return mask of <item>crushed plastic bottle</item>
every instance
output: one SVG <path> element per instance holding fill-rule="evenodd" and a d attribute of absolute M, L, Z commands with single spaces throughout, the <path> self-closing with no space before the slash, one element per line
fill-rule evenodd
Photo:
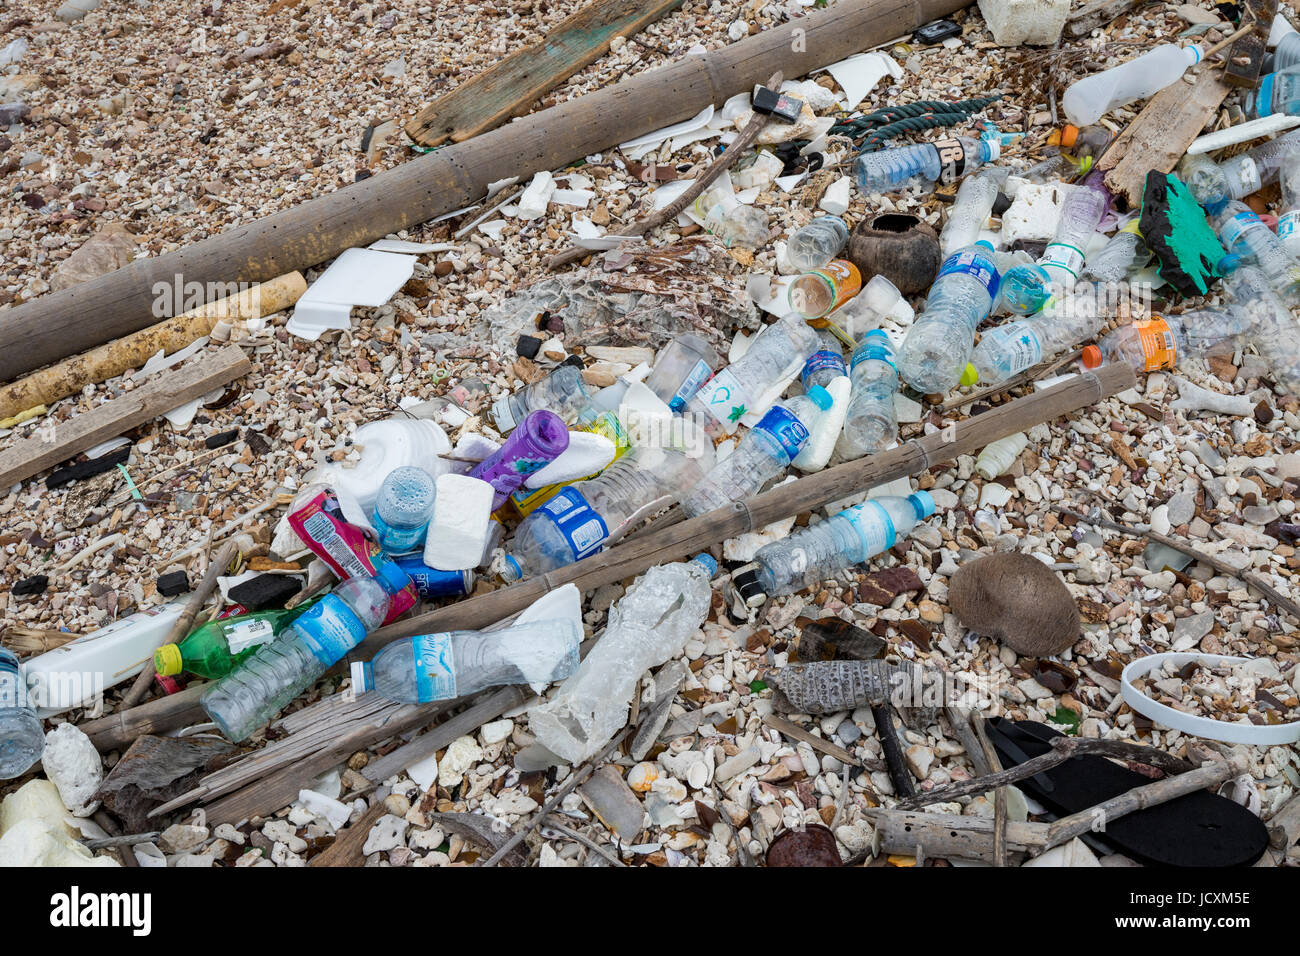
<path fill-rule="evenodd" d="M 597 753 L 626 722 L 632 697 L 644 672 L 680 654 L 688 641 L 697 634 L 708 613 L 712 596 L 711 579 L 718 567 L 714 559 L 703 553 L 691 561 L 654 566 L 630 586 L 626 594 L 610 608 L 605 632 L 574 674 L 559 687 L 552 699 L 529 712 L 530 729 L 541 744 L 574 766 Z"/>
<path fill-rule="evenodd" d="M 756 553 L 753 565 L 736 571 L 733 586 L 748 605 L 755 606 L 768 598 L 786 595 L 814 586 L 847 568 L 858 565 L 887 550 L 935 511 L 935 504 L 928 492 L 920 491 L 906 497 L 881 497 L 844 510 L 826 520 L 799 530 L 783 539 L 765 545 Z"/>
<path fill-rule="evenodd" d="M 408 466 L 396 469 L 385 478 L 379 490 L 372 523 L 376 531 L 376 542 L 388 554 L 403 554 L 414 551 L 423 545 L 429 521 L 433 512 L 436 491 L 434 478 L 421 468 Z"/>
<path fill-rule="evenodd" d="M 1210 223 L 1217 233 L 1225 249 L 1231 254 L 1237 256 L 1242 264 L 1254 265 L 1268 278 L 1274 289 L 1292 307 L 1300 302 L 1300 263 L 1287 252 L 1278 236 L 1245 204 L 1236 200 L 1231 200 L 1207 209 Z"/>
<path fill-rule="evenodd" d="M 1241 315 L 1228 311 L 1199 310 L 1178 315 L 1152 315 L 1150 319 L 1138 321 L 1116 329 L 1083 350 L 1081 361 L 1085 367 L 1091 369 L 1110 362 L 1125 362 L 1138 372 L 1172 369 L 1187 358 L 1205 358 L 1212 354 L 1229 354 L 1248 341 L 1251 323 Z"/>
<path fill-rule="evenodd" d="M 534 410 L 549 410 L 560 416 L 566 424 L 574 424 L 579 412 L 592 398 L 592 394 L 584 382 L 579 360 L 578 364 L 563 363 L 547 376 L 498 400 L 491 408 L 492 419 L 497 429 L 503 434 L 510 432 Z"/>
<path fill-rule="evenodd" d="M 368 632 L 382 624 L 391 602 L 388 592 L 374 578 L 356 577 L 342 582 L 298 618 L 278 638 L 260 648 L 225 677 L 208 687 L 200 699 L 204 710 L 228 739 L 239 743 L 271 719 L 363 640 Z"/>
<path fill-rule="evenodd" d="M 898 371 L 905 382 L 921 393 L 943 393 L 958 384 L 971 355 L 976 327 L 990 312 L 999 290 L 1000 276 L 992 256 L 992 246 L 983 241 L 952 254 L 943 264 L 927 298 L 925 309 L 908 331 L 898 356 Z"/>
<path fill-rule="evenodd" d="M 659 354 L 654 366 L 645 380 L 646 386 L 675 412 L 679 412 L 722 363 L 717 351 L 703 338 L 691 332 L 676 336 Z"/>
<path fill-rule="evenodd" d="M 1108 207 L 1108 198 L 1101 192 L 1085 186 L 1070 186 L 1061 207 L 1061 215 L 1052 240 L 1047 246 L 1039 263 L 1052 279 L 1054 285 L 1067 290 L 1073 287 L 1084 262 L 1087 243 L 1106 214 Z"/>
<path fill-rule="evenodd" d="M 12 779 L 23 775 L 42 757 L 45 743 L 42 725 L 28 696 L 26 685 L 16 655 L 4 648 L 0 648 L 0 780 Z"/>
<path fill-rule="evenodd" d="M 799 273 L 808 273 L 823 268 L 836 258 L 847 243 L 850 229 L 841 217 L 828 215 L 816 218 L 792 234 L 786 246 L 786 257 L 792 267 Z"/>
<path fill-rule="evenodd" d="M 1285 251 L 1294 258 L 1300 258 L 1300 232 L 1297 228 L 1300 223 L 1300 149 L 1287 153 L 1280 172 L 1279 179 L 1281 194 L 1280 212 L 1277 225 L 1277 235 Z"/>
<path fill-rule="evenodd" d="M 733 433 L 744 414 L 753 409 L 766 390 L 801 369 L 807 358 L 821 346 L 821 340 L 816 331 L 797 315 L 792 314 L 767 327 L 758 335 L 742 358 L 733 364 L 720 370 L 687 402 L 686 411 L 697 419 L 712 437 Z"/>
<path fill-rule="evenodd" d="M 987 481 L 992 481 L 1009 470 L 1028 443 L 1028 437 L 1023 431 L 995 441 L 984 447 L 976 458 L 975 471 Z"/>
<path fill-rule="evenodd" d="M 775 404 L 738 444 L 729 456 L 716 464 L 687 494 L 681 502 L 682 511 L 690 518 L 750 497 L 769 480 L 779 475 L 792 463 L 807 440 L 817 415 L 831 408 L 833 399 L 824 388 L 813 386 L 807 395 L 797 396 Z"/>
<path fill-rule="evenodd" d="M 862 154 L 855 162 L 855 179 L 861 191 L 867 195 L 897 191 L 913 185 L 955 182 L 967 173 L 995 160 L 1001 155 L 1001 140 L 997 133 L 985 133 L 977 140 L 966 138 L 948 138 L 929 143 L 889 148 Z"/>
<path fill-rule="evenodd" d="M 1138 230 L 1139 221 L 1134 219 L 1114 234 L 1102 249 L 1086 261 L 1081 277 L 1087 280 L 1104 283 L 1116 283 L 1124 281 L 1150 261 L 1152 254 Z"/>
<path fill-rule="evenodd" d="M 884 450 L 897 439 L 898 427 L 895 398 L 898 388 L 897 360 L 891 340 L 883 330 L 876 329 L 865 334 L 852 355 L 850 375 L 851 390 L 846 417 L 838 445 L 840 457 L 849 460 Z"/>
<path fill-rule="evenodd" d="M 1300 394 L 1300 324 L 1292 311 L 1273 290 L 1267 278 L 1255 266 L 1243 266 L 1222 280 L 1232 298 L 1229 314 L 1237 323 L 1238 333 L 1243 327 L 1249 330 L 1246 335 L 1230 338 L 1222 348 L 1235 347 L 1245 343 L 1241 340 L 1248 337 L 1268 364 L 1274 381 L 1286 392 L 1293 395 Z"/>
<path fill-rule="evenodd" d="M 1198 202 L 1208 207 L 1229 199 L 1241 199 L 1276 181 L 1289 155 L 1300 148 L 1300 131 L 1293 131 L 1277 137 L 1236 156 L 1217 163 L 1205 154 L 1186 155 L 1179 163 L 1177 174 Z"/>
<path fill-rule="evenodd" d="M 1004 167 L 981 169 L 963 181 L 949 210 L 947 220 L 940 235 L 940 250 L 945 257 L 976 242 L 990 215 L 1000 190 L 1007 179 L 1009 170 Z"/>
<path fill-rule="evenodd" d="M 866 283 L 862 291 L 829 317 L 829 321 L 837 326 L 852 341 L 856 341 L 887 319 L 907 327 L 914 320 L 915 314 L 911 306 L 898 289 L 887 277 L 877 274 Z"/>
<path fill-rule="evenodd" d="M 1053 131 L 1047 139 L 1048 145 L 1059 147 L 1080 163 L 1085 173 L 1092 163 L 1101 156 L 1113 138 L 1112 132 L 1102 125 L 1089 125 L 1081 128 L 1072 124 L 1065 124 L 1061 129 Z"/>
<path fill-rule="evenodd" d="M 999 384 L 1048 358 L 1096 335 L 1103 320 L 1094 309 L 1076 309 L 1060 310 L 1050 309 L 1032 316 L 1005 323 L 982 333 L 980 342 L 973 352 L 971 360 L 978 374 L 980 383 L 986 385 Z"/>
<path fill-rule="evenodd" d="M 823 267 L 799 276 L 789 284 L 787 295 L 790 307 L 806 320 L 816 319 L 826 315 L 839 308 L 860 291 L 862 286 L 861 275 L 857 267 L 847 260 L 835 259 Z"/>
<path fill-rule="evenodd" d="M 765 211 L 753 205 L 744 205 L 735 200 L 735 196 L 718 188 L 707 193 L 696 201 L 696 210 L 703 222 L 703 227 L 729 247 L 736 246 L 755 250 L 767 243 L 769 229 L 769 217 Z"/>
<path fill-rule="evenodd" d="M 371 661 L 351 664 L 352 690 L 358 694 L 372 691 L 389 700 L 411 703 L 425 703 L 467 696 L 489 687 L 511 684 L 545 684 L 566 678 L 577 670 L 583 632 L 578 623 L 570 619 L 547 619 L 518 624 L 494 631 L 457 631 L 413 636 L 387 644 Z"/>
<path fill-rule="evenodd" d="M 1204 54 L 1203 48 L 1194 44 L 1184 47 L 1165 43 L 1142 55 L 1103 72 L 1090 75 L 1071 84 L 1062 97 L 1062 108 L 1070 123 L 1080 128 L 1094 124 L 1106 113 L 1134 102 L 1151 96 L 1180 79 L 1186 70 L 1200 62 Z"/>
<path fill-rule="evenodd" d="M 289 609 L 276 609 L 236 615 L 207 622 L 194 630 L 178 643 L 165 643 L 154 652 L 155 670 L 161 676 L 172 676 L 188 672 L 212 681 L 224 677 L 261 647 L 274 639 L 296 618 L 316 602 Z"/>

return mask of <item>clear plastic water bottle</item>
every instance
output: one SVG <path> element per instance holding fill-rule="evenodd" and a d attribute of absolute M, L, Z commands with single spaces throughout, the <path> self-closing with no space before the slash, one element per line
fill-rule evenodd
<path fill-rule="evenodd" d="M 1001 153 L 1001 140 L 997 133 L 985 133 L 977 140 L 966 138 L 949 138 L 930 143 L 884 149 L 860 155 L 855 164 L 855 178 L 861 191 L 868 195 L 900 190 L 913 185 L 955 182 L 968 172 L 997 159 Z"/>
<path fill-rule="evenodd" d="M 1177 173 L 1199 203 L 1208 207 L 1228 199 L 1241 199 L 1276 181 L 1290 154 L 1300 148 L 1300 131 L 1293 131 L 1277 137 L 1236 156 L 1217 163 L 1204 153 L 1185 156 L 1179 163 Z"/>
<path fill-rule="evenodd" d="M 940 248 L 943 255 L 947 256 L 976 242 L 991 213 L 999 192 L 1009 173 L 1005 166 L 980 170 L 963 181 L 948 212 L 948 217 L 940 236 Z"/>
<path fill-rule="evenodd" d="M 732 583 L 747 604 L 753 605 L 767 598 L 787 595 L 816 585 L 844 569 L 860 564 L 887 550 L 935 511 L 935 503 L 927 492 L 919 491 L 906 497 L 881 497 L 847 509 L 829 518 L 762 547 L 755 555 L 754 566 L 737 572 Z"/>
<path fill-rule="evenodd" d="M 683 429 L 679 440 L 674 439 L 675 447 L 655 445 L 636 445 L 595 478 L 569 485 L 531 513 L 518 527 L 501 574 L 507 582 L 563 567 L 597 552 L 611 536 L 620 536 L 640 520 L 675 503 L 684 492 L 698 483 L 713 466 L 713 444 L 688 420 L 674 418 L 674 427 Z"/>
<path fill-rule="evenodd" d="M 828 215 L 816 218 L 793 234 L 787 243 L 786 256 L 793 268 L 801 274 L 820 269 L 836 258 L 847 243 L 850 229 L 841 217 Z"/>
<path fill-rule="evenodd" d="M 1138 372 L 1171 369 L 1188 358 L 1204 358 L 1212 354 L 1229 354 L 1248 342 L 1252 324 L 1240 314 L 1229 311 L 1198 310 L 1180 315 L 1157 315 L 1116 329 L 1082 351 L 1081 362 L 1089 369 L 1111 362 L 1125 362 Z"/>
<path fill-rule="evenodd" d="M 1266 70 L 1270 72 L 1283 71 L 1300 64 L 1300 35 L 1280 11 L 1275 18 L 1268 45 L 1273 47 L 1271 58 L 1265 65 Z"/>
<path fill-rule="evenodd" d="M 821 342 L 816 331 L 797 315 L 791 314 L 764 329 L 757 337 L 742 358 L 732 365 L 720 370 L 687 402 L 686 411 L 695 417 L 712 437 L 734 433 L 741 417 L 755 406 L 767 389 L 798 371 L 809 356 L 820 348 Z"/>
<path fill-rule="evenodd" d="M 1067 88 L 1062 99 L 1063 112 L 1074 126 L 1081 127 L 1095 124 L 1105 113 L 1151 96 L 1180 79 L 1187 69 L 1199 62 L 1205 53 L 1199 45 L 1180 46 L 1165 44 L 1120 65 L 1078 80 Z"/>
<path fill-rule="evenodd" d="M 497 430 L 504 434 L 514 429 L 531 412 L 537 410 L 549 410 L 560 416 L 566 424 L 573 424 L 579 412 L 593 396 L 583 379 L 580 359 L 574 364 L 564 363 L 547 376 L 498 400 L 491 408 L 491 414 Z"/>
<path fill-rule="evenodd" d="M 631 700 L 645 671 L 679 655 L 704 622 L 711 606 L 711 579 L 718 565 L 705 553 L 688 562 L 654 566 L 632 584 L 625 595 L 611 607 L 605 632 L 573 675 L 560 686 L 552 698 L 529 712 L 530 730 L 545 748 L 575 765 L 596 754 L 626 723 Z"/>
<path fill-rule="evenodd" d="M 755 206 L 739 204 L 732 196 L 701 207 L 697 200 L 697 208 L 702 208 L 703 227 L 729 247 L 735 246 L 751 249 L 759 248 L 767 242 L 769 228 L 769 217 L 765 211 Z"/>
<path fill-rule="evenodd" d="M 1100 251 L 1087 260 L 1082 275 L 1085 279 L 1103 283 L 1117 283 L 1123 281 L 1150 261 L 1152 254 L 1138 230 L 1138 220 L 1135 219 L 1117 232 Z"/>
<path fill-rule="evenodd" d="M 1278 216 L 1277 235 L 1285 251 L 1294 258 L 1300 258 L 1300 231 L 1297 227 L 1300 223 L 1300 149 L 1287 153 L 1281 169 L 1279 179 L 1281 191 L 1280 215 Z"/>
<path fill-rule="evenodd" d="M 388 554 L 405 554 L 422 547 L 433 510 L 436 491 L 434 479 L 423 469 L 411 465 L 393 470 L 384 480 L 379 491 L 372 523 L 377 533 L 377 542 Z"/>
<path fill-rule="evenodd" d="M 899 354 L 898 371 L 905 382 L 922 393 L 943 393 L 958 383 L 970 357 L 977 325 L 988 316 L 999 290 L 1000 276 L 992 256 L 992 246 L 984 241 L 956 252 L 944 262 L 927 298 L 925 309 L 908 331 Z"/>
<path fill-rule="evenodd" d="M 680 503 L 687 517 L 694 517 L 749 497 L 755 493 L 769 480 L 779 475 L 793 462 L 808 439 L 817 414 L 830 408 L 833 400 L 823 387 L 813 386 L 807 395 L 797 396 L 775 404 L 739 443 L 728 457 L 718 463 L 693 487 Z"/>
<path fill-rule="evenodd" d="M 1239 258 L 1241 263 L 1256 266 L 1268 279 L 1277 293 L 1290 305 L 1294 306 L 1300 298 L 1300 263 L 1287 252 L 1278 236 L 1245 204 L 1236 200 L 1231 200 L 1207 209 L 1210 223 L 1216 231 L 1225 249 Z"/>
<path fill-rule="evenodd" d="M 200 700 L 205 711 L 227 738 L 238 743 L 265 724 L 363 640 L 367 633 L 381 624 L 387 614 L 391 597 L 374 578 L 354 577 L 337 585 L 334 590 L 298 618 L 272 642 L 264 645 L 226 676 L 209 687 Z"/>
<path fill-rule="evenodd" d="M 655 364 L 645 381 L 646 386 L 675 412 L 679 412 L 722 363 L 716 350 L 703 338 L 692 333 L 685 333 L 675 337 L 657 357 Z"/>
<path fill-rule="evenodd" d="M 1232 298 L 1229 314 L 1249 326 L 1249 337 L 1268 364 L 1274 381 L 1288 394 L 1300 394 L 1300 325 L 1295 315 L 1273 290 L 1266 277 L 1255 266 L 1243 266 L 1223 280 Z"/>
<path fill-rule="evenodd" d="M 818 336 L 821 342 L 821 347 L 806 359 L 800 382 L 806 392 L 814 386 L 825 387 L 836 378 L 847 374 L 847 367 L 839 341 L 827 330 L 818 330 Z"/>
<path fill-rule="evenodd" d="M 1108 206 L 1107 197 L 1100 192 L 1084 186 L 1071 186 L 1061 206 L 1061 215 L 1052 240 L 1047 246 L 1039 263 L 1047 272 L 1055 285 L 1067 290 L 1073 286 L 1084 263 L 1086 246 L 1106 213 Z"/>
<path fill-rule="evenodd" d="M 1247 96 L 1246 112 L 1257 118 L 1278 114 L 1291 115 L 1300 115 L 1300 66 L 1294 66 L 1269 73 L 1260 78 L 1258 88 Z"/>
<path fill-rule="evenodd" d="M 897 439 L 898 429 L 895 401 L 898 385 L 897 361 L 892 342 L 883 330 L 876 329 L 866 334 L 854 350 L 850 372 L 851 390 L 847 414 L 838 446 L 841 457 L 848 460 L 882 451 Z"/>
<path fill-rule="evenodd" d="M 467 696 L 489 687 L 512 684 L 545 684 L 566 678 L 578 668 L 582 627 L 572 619 L 537 620 L 492 631 L 458 631 L 414 636 L 389 643 L 370 661 L 351 664 L 352 688 L 358 694 L 372 691 L 389 700 L 411 703 L 424 703 Z"/>
<path fill-rule="evenodd" d="M 28 697 L 26 684 L 16 656 L 7 649 L 0 648 L 0 780 L 12 779 L 23 775 L 42 757 L 45 744 L 41 721 L 37 718 L 34 707 Z"/>
<path fill-rule="evenodd" d="M 1095 309 L 1050 309 L 1038 314 L 1006 323 L 982 333 L 980 342 L 974 350 L 971 361 L 979 375 L 979 383 L 986 385 L 998 384 L 1052 356 L 1094 336 L 1101 327 L 1102 320 Z"/>

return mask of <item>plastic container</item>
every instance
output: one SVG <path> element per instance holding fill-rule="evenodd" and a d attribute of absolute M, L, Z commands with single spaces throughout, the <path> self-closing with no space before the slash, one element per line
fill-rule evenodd
<path fill-rule="evenodd" d="M 1067 290 L 1072 288 L 1084 263 L 1086 245 L 1108 211 L 1108 199 L 1103 193 L 1084 186 L 1071 186 L 1061 206 L 1061 216 L 1052 239 L 1038 263 L 1048 274 L 1055 286 Z"/>
<path fill-rule="evenodd" d="M 1300 66 L 1292 66 L 1263 75 L 1256 90 L 1248 96 L 1246 107 L 1247 112 L 1256 119 L 1277 114 L 1300 115 Z"/>
<path fill-rule="evenodd" d="M 421 468 L 408 466 L 393 470 L 384 480 L 377 497 L 374 516 L 372 522 L 377 534 L 376 540 L 380 547 L 389 554 L 406 554 L 422 547 L 430 518 L 433 513 L 436 491 L 434 478 Z"/>
<path fill-rule="evenodd" d="M 718 201 L 703 213 L 704 227 L 729 248 L 733 246 L 750 249 L 756 249 L 766 244 L 769 230 L 769 218 L 765 211 L 754 206 Z"/>
<path fill-rule="evenodd" d="M 703 623 L 711 606 L 711 579 L 718 565 L 708 554 L 701 554 L 689 562 L 654 566 L 632 584 L 624 596 L 611 607 L 605 632 L 575 673 L 558 688 L 552 699 L 529 712 L 530 729 L 542 745 L 574 766 L 598 752 L 626 722 L 630 704 L 644 671 L 678 656 Z"/>
<path fill-rule="evenodd" d="M 877 329 L 866 334 L 853 353 L 850 375 L 851 387 L 848 409 L 838 447 L 841 457 L 848 460 L 883 451 L 898 438 L 898 426 L 894 397 L 898 389 L 897 358 L 891 341 L 884 331 Z"/>
<path fill-rule="evenodd" d="M 1063 112 L 1074 126 L 1083 127 L 1093 124 L 1110 111 L 1151 96 L 1180 79 L 1187 69 L 1199 62 L 1205 53 L 1200 46 L 1193 44 L 1186 47 L 1165 44 L 1120 65 L 1078 80 L 1067 88 L 1062 99 Z"/>
<path fill-rule="evenodd" d="M 646 386 L 675 412 L 679 412 L 722 363 L 717 351 L 703 338 L 692 333 L 677 335 L 659 354 L 654 366 L 645 381 Z"/>
<path fill-rule="evenodd" d="M 330 464 L 317 469 L 305 484 L 320 483 L 352 496 L 367 516 L 373 513 L 383 481 L 395 469 L 410 466 L 421 468 L 435 478 L 453 470 L 452 463 L 438 456 L 451 453 L 451 443 L 442 428 L 433 421 L 401 415 L 360 426 L 353 436 L 353 444 L 362 449 L 361 459 L 352 467 Z"/>
<path fill-rule="evenodd" d="M 572 424 L 583 407 L 593 396 L 582 378 L 582 371 L 579 365 L 564 363 L 547 376 L 497 401 L 491 408 L 491 415 L 497 430 L 504 434 L 513 430 L 530 412 L 543 409 L 554 412 L 567 424 Z"/>
<path fill-rule="evenodd" d="M 1081 357 L 1084 366 L 1091 369 L 1110 362 L 1126 362 L 1139 373 L 1173 368 L 1188 357 L 1203 358 L 1209 355 L 1230 353 L 1246 341 L 1249 334 L 1250 324 L 1231 312 L 1200 310 L 1176 316 L 1154 315 L 1149 319 L 1118 328 L 1104 336 L 1097 344 L 1085 348 Z"/>
<path fill-rule="evenodd" d="M 847 366 L 839 341 L 828 331 L 820 330 L 818 334 L 822 344 L 819 349 L 806 359 L 800 381 L 805 392 L 815 386 L 825 387 L 836 378 L 848 374 Z"/>
<path fill-rule="evenodd" d="M 839 308 L 862 289 L 861 274 L 855 265 L 845 259 L 834 259 L 824 267 L 799 276 L 789 284 L 787 295 L 790 307 L 806 320 L 820 318 Z"/>
<path fill-rule="evenodd" d="M 1080 161 L 1087 162 L 1099 158 L 1113 139 L 1113 134 L 1102 125 L 1091 125 L 1081 128 L 1072 124 L 1065 124 L 1061 129 L 1049 134 L 1047 145 L 1058 146 Z"/>
<path fill-rule="evenodd" d="M 23 775 L 42 757 L 45 743 L 41 722 L 36 715 L 35 709 L 28 697 L 26 686 L 17 657 L 6 649 L 0 647 L 0 780 L 12 779 Z"/>
<path fill-rule="evenodd" d="M 466 696 L 488 687 L 510 684 L 546 684 L 569 677 L 579 666 L 579 648 L 583 635 L 582 627 L 569 618 L 528 622 L 493 631 L 456 631 L 410 637 L 389 643 L 369 662 L 351 664 L 352 688 L 357 694 L 373 691 L 386 699 L 410 703 L 424 703 Z"/>
<path fill-rule="evenodd" d="M 941 253 L 946 257 L 961 249 L 974 244 L 987 223 L 1000 190 L 1005 182 L 1009 172 L 1005 167 L 997 167 L 982 170 L 966 178 L 962 183 L 951 207 L 939 239 Z"/>
<path fill-rule="evenodd" d="M 1101 316 L 1093 309 L 1057 312 L 1053 310 L 1010 322 L 983 332 L 971 360 L 979 376 L 979 382 L 985 385 L 999 384 L 1050 357 L 1096 335 L 1102 324 Z"/>
<path fill-rule="evenodd" d="M 504 505 L 512 494 L 523 486 L 528 477 L 553 461 L 569 447 L 569 433 L 563 419 L 555 413 L 543 408 L 530 412 L 496 452 L 470 470 L 469 477 L 480 479 L 492 485 L 495 493 L 492 506 L 494 511 Z"/>
<path fill-rule="evenodd" d="M 896 191 L 915 185 L 955 182 L 965 174 L 997 159 L 1001 153 L 1001 140 L 997 133 L 986 133 L 977 140 L 966 138 L 948 138 L 929 143 L 884 149 L 860 155 L 855 164 L 855 178 L 861 191 L 868 195 Z"/>
<path fill-rule="evenodd" d="M 976 458 L 975 471 L 987 481 L 992 481 L 1010 469 L 1021 452 L 1028 445 L 1028 437 L 1023 431 L 995 441 L 984 447 Z"/>
<path fill-rule="evenodd" d="M 187 672 L 213 681 L 225 676 L 239 663 L 252 656 L 256 649 L 272 640 L 299 615 L 306 612 L 311 605 L 305 604 L 295 608 L 263 611 L 226 617 L 206 623 L 193 631 L 178 643 L 165 643 L 154 652 L 155 669 L 159 676 L 168 677 Z"/>
<path fill-rule="evenodd" d="M 849 228 L 841 216 L 820 216 L 791 235 L 786 247 L 786 259 L 796 272 L 803 273 L 812 272 L 823 268 L 838 256 L 848 242 Z"/>
<path fill-rule="evenodd" d="M 1134 219 L 1115 234 L 1102 249 L 1088 259 L 1081 277 L 1095 282 L 1116 283 L 1124 281 L 1147 264 L 1153 255 L 1138 231 L 1138 220 Z"/>

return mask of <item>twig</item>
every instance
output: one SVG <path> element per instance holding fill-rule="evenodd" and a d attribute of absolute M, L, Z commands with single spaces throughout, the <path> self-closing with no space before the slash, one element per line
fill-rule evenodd
<path fill-rule="evenodd" d="M 713 181 L 736 162 L 750 147 L 765 127 L 770 119 L 769 115 L 756 112 L 736 138 L 678 198 L 660 210 L 628 226 L 613 236 L 621 238 L 637 238 L 664 223 L 672 220 L 702 194 Z M 556 269 L 574 262 L 588 254 L 591 250 L 576 246 L 553 255 L 547 263 L 549 268 Z M 782 82 L 782 74 L 779 70 L 768 81 L 768 88 L 776 90 Z"/>
<path fill-rule="evenodd" d="M 1255 29 L 1255 22 L 1253 17 L 1250 22 L 1244 25 L 1223 40 L 1207 49 L 1204 53 L 1201 62 L 1203 63 L 1209 60 L 1209 58 L 1251 32 Z"/>
<path fill-rule="evenodd" d="M 938 411 L 942 412 L 962 407 L 987 397 L 1006 392 L 1013 388 L 1036 380 L 1049 378 L 1060 369 L 1081 355 L 1081 350 L 1076 349 L 1062 356 L 1053 362 L 1026 370 L 1001 383 L 968 395 L 953 398 L 939 406 Z"/>
<path fill-rule="evenodd" d="M 846 764 L 861 767 L 861 763 L 852 753 L 833 743 L 815 735 L 794 723 L 775 714 L 768 714 L 763 717 L 763 721 L 779 732 L 796 740 L 804 742 L 813 748 Z"/>
<path fill-rule="evenodd" d="M 121 543 L 125 537 L 125 533 L 119 532 L 101 539 L 83 549 L 73 556 L 59 568 L 60 573 L 70 571 L 87 558 L 108 547 Z"/>
<path fill-rule="evenodd" d="M 1131 528 L 1100 515 L 1086 515 L 1059 505 L 1053 505 L 1052 510 L 1062 515 L 1071 516 L 1085 523 L 1109 529 L 1134 537 L 1143 537 L 1170 548 L 1208 565 L 1220 573 L 1238 579 L 1267 596 L 1274 604 L 1290 613 L 1295 619 L 1300 620 L 1300 605 L 1286 596 L 1258 575 L 1238 569 L 1216 557 L 1199 550 L 1185 541 L 1149 529 Z"/>
<path fill-rule="evenodd" d="M 887 703 L 870 705 L 875 720 L 877 735 L 881 742 L 889 775 L 895 790 L 901 797 L 912 797 L 917 793 L 900 746 L 891 708 Z"/>
<path fill-rule="evenodd" d="M 994 867 L 1007 867 L 1007 839 L 1006 835 L 1008 815 L 1006 786 L 1001 786 L 995 789 L 995 805 L 993 839 Z M 986 760 L 995 772 L 1000 772 L 1002 768 L 1000 761 L 988 737 L 982 716 L 973 712 L 970 716 L 970 725 L 977 738 Z"/>
<path fill-rule="evenodd" d="M 580 832 L 565 825 L 558 820 L 558 814 L 552 813 L 544 828 L 554 830 L 565 838 L 582 845 L 599 855 L 614 867 L 626 868 L 626 864 L 607 849 Z"/>

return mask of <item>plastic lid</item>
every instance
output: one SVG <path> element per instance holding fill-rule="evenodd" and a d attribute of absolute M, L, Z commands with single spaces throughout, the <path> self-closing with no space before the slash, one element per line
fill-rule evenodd
<path fill-rule="evenodd" d="M 808 390 L 806 394 L 821 411 L 825 411 L 831 407 L 833 403 L 833 398 L 825 388 L 821 386 L 814 386 Z"/>
<path fill-rule="evenodd" d="M 1273 114 L 1273 88 L 1277 73 L 1270 73 L 1261 78 L 1255 97 L 1255 111 L 1258 117 L 1262 118 Z"/>
<path fill-rule="evenodd" d="M 909 496 L 910 501 L 918 519 L 924 519 L 934 514 L 936 509 L 936 505 L 934 500 L 928 492 L 922 490 L 914 493 Z"/>
<path fill-rule="evenodd" d="M 183 669 L 182 656 L 179 646 L 174 643 L 168 643 L 159 647 L 154 653 L 155 671 L 162 676 L 173 676 L 181 673 Z"/>
<path fill-rule="evenodd" d="M 384 560 L 377 569 L 376 579 L 388 594 L 394 595 L 400 592 L 412 584 L 410 577 L 392 560 Z"/>
<path fill-rule="evenodd" d="M 521 566 L 513 555 L 506 555 L 504 566 L 499 575 L 507 582 L 512 582 L 520 580 L 523 575 Z"/>
<path fill-rule="evenodd" d="M 698 563 L 707 570 L 710 578 L 716 574 L 718 569 L 718 565 L 715 559 L 710 555 L 706 553 L 701 553 L 692 558 L 693 561 Z"/>
<path fill-rule="evenodd" d="M 373 680 L 372 667 L 369 662 L 353 662 L 350 666 L 350 672 L 353 694 L 364 693 L 373 689 Z"/>
<path fill-rule="evenodd" d="M 960 379 L 960 385 L 965 386 L 971 386 L 978 382 L 979 378 L 978 372 L 972 364 L 968 363 L 963 370 Z"/>
<path fill-rule="evenodd" d="M 1094 369 L 1098 367 L 1102 364 L 1103 359 L 1101 351 L 1097 345 L 1089 345 L 1082 350 L 1081 359 L 1083 366 L 1088 369 Z"/>
<path fill-rule="evenodd" d="M 1225 276 L 1235 271 L 1240 265 L 1242 260 L 1240 255 L 1233 253 L 1228 253 L 1216 264 L 1216 270 L 1221 276 Z"/>
<path fill-rule="evenodd" d="M 1077 141 L 1080 132 L 1079 127 L 1073 124 L 1067 124 L 1062 127 L 1058 134 L 1054 134 L 1059 144 L 1067 148 L 1074 146 Z M 1049 144 L 1051 141 L 1051 137 L 1049 137 Z"/>

